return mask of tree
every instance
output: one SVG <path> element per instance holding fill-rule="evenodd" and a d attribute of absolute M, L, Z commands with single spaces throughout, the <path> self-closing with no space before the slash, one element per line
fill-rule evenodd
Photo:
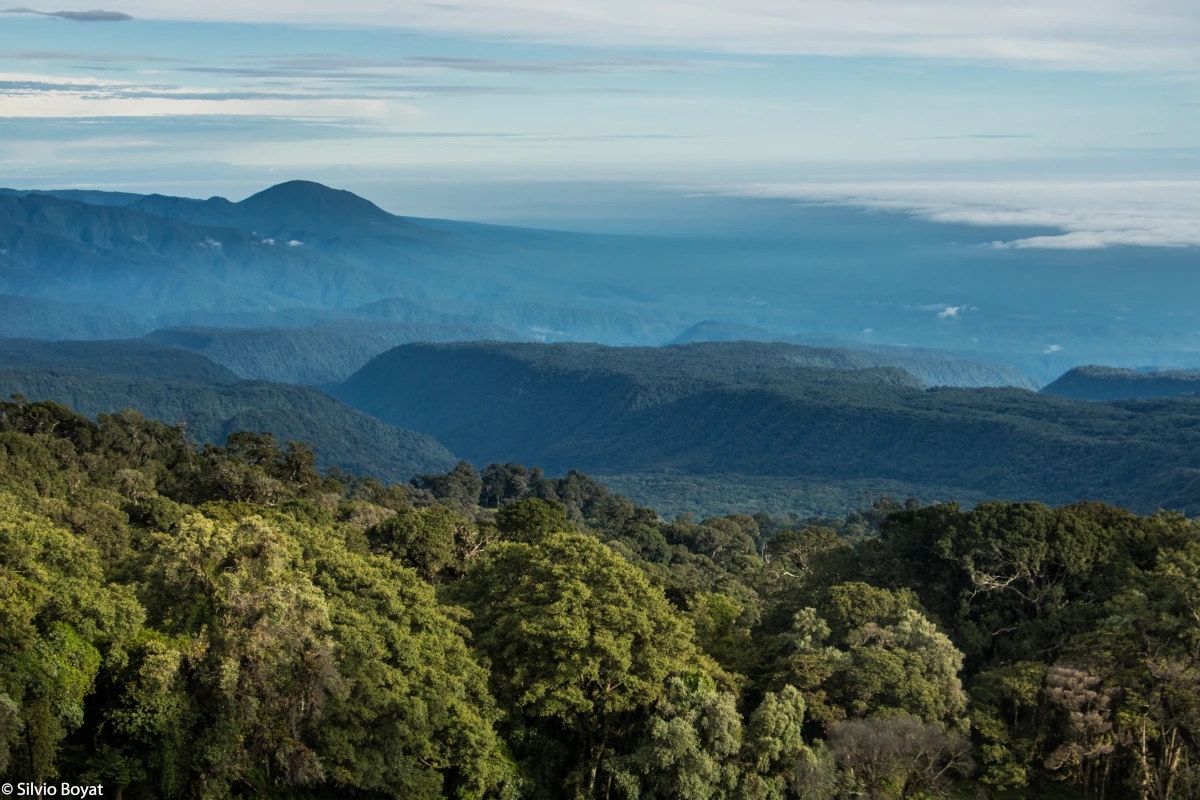
<path fill-rule="evenodd" d="M 698 676 L 670 678 L 664 696 L 658 701 L 645 725 L 641 743 L 631 756 L 617 760 L 611 769 L 617 789 L 626 797 L 669 800 L 723 800 L 736 797 L 744 773 L 739 758 L 742 746 L 742 722 L 736 708 L 736 696 L 718 691 L 711 679 Z"/>
<path fill-rule="evenodd" d="M 691 642 L 691 627 L 668 603 L 661 590 L 652 587 L 642 572 L 593 538 L 575 534 L 550 534 L 533 544 L 514 542 L 501 543 L 478 557 L 461 582 L 451 587 L 448 596 L 472 612 L 468 623 L 479 651 L 495 666 L 491 682 L 493 693 L 518 724 L 554 723 L 578 749 L 563 773 L 579 793 L 592 798 L 616 740 L 627 731 L 629 713 L 646 710 L 661 698 L 669 677 L 702 670 L 705 664 Z"/>
<path fill-rule="evenodd" d="M 0 755 L 4 755 L 14 776 L 38 784 L 57 775 L 60 751 L 66 737 L 85 723 L 85 705 L 103 665 L 120 665 L 143 620 L 143 611 L 129 588 L 106 585 L 97 551 L 75 535 L 52 524 L 48 519 L 25 510 L 9 495 L 0 493 Z"/>
<path fill-rule="evenodd" d="M 978 754 L 984 769 L 980 779 L 986 783 L 1002 787 L 1024 787 L 1034 777 L 1041 766 L 1041 753 L 1049 732 L 1045 726 L 1043 687 L 1048 666 L 1039 662 L 1018 662 L 982 672 L 975 677 L 970 688 L 972 725 L 980 743 Z"/>
<path fill-rule="evenodd" d="M 872 798 L 946 797 L 951 779 L 970 776 L 974 766 L 970 756 L 970 743 L 965 737 L 946 733 L 937 726 L 911 717 L 897 717 L 888 719 L 850 720 L 837 723 L 829 730 L 828 744 L 845 774 L 847 794 Z"/>
<path fill-rule="evenodd" d="M 458 543 L 467 535 L 465 530 L 474 526 L 463 515 L 444 506 L 437 505 L 425 509 L 401 508 L 392 516 L 367 531 L 368 538 L 376 552 L 388 554 L 406 566 L 416 569 L 427 581 L 435 581 L 444 570 L 454 564 L 458 555 Z"/>
<path fill-rule="evenodd" d="M 871 621 L 851 632 L 846 639 L 849 648 L 832 679 L 832 695 L 853 716 L 878 716 L 911 715 L 947 729 L 966 731 L 967 698 L 959 678 L 964 656 L 936 626 L 916 611 L 908 609 L 893 623 L 885 626 Z"/>
<path fill-rule="evenodd" d="M 315 784 L 325 776 L 323 763 L 311 744 L 311 730 L 329 697 L 341 690 L 329 611 L 323 594 L 299 567 L 300 549 L 276 527 L 256 515 L 228 524 L 194 514 L 183 521 L 171 536 L 159 535 L 155 564 L 161 595 L 156 611 L 165 630 L 183 637 L 191 656 L 184 661 L 187 690 L 200 704 L 192 732 L 191 770 L 204 795 L 221 796 L 236 784 L 247 784 L 264 795 L 278 788 Z"/>
<path fill-rule="evenodd" d="M 443 475 L 416 475 L 411 482 L 413 486 L 429 491 L 440 501 L 459 511 L 467 512 L 475 508 L 480 500 L 483 489 L 483 481 L 470 462 L 460 461 L 453 470 Z"/>
<path fill-rule="evenodd" d="M 1110 763 L 1107 758 L 1115 751 L 1113 731 L 1113 691 L 1102 687 L 1102 679 L 1084 670 L 1061 664 L 1050 667 L 1045 676 L 1045 692 L 1049 705 L 1057 711 L 1061 742 L 1046 758 L 1045 765 L 1049 771 L 1064 774 L 1081 783 L 1085 798 L 1096 781 L 1096 765 L 1102 763 L 1107 767 Z M 1100 780 L 1101 785 L 1108 779 L 1105 774 Z"/>
<path fill-rule="evenodd" d="M 327 601 L 340 681 L 338 690 L 328 699 L 313 741 L 332 785 L 407 800 L 432 800 L 443 796 L 473 798 L 504 794 L 514 786 L 512 764 L 494 727 L 501 714 L 488 690 L 488 673 L 473 657 L 459 610 L 438 604 L 431 586 L 389 556 L 353 552 L 340 544 L 336 531 L 292 522 L 283 524 L 303 549 L 314 583 L 321 587 Z M 458 515 L 440 506 L 435 513 Z"/>
<path fill-rule="evenodd" d="M 802 734 L 805 718 L 806 705 L 800 692 L 794 687 L 786 686 L 777 693 L 767 693 L 758 707 L 750 717 L 743 754 L 747 767 L 743 791 L 744 797 L 768 800 L 782 799 L 801 782 L 812 781 L 816 784 L 818 757 L 806 743 Z"/>
<path fill-rule="evenodd" d="M 568 518 L 566 508 L 556 501 L 533 498 L 528 498 L 505 506 L 496 513 L 496 525 L 503 537 L 511 541 L 535 542 L 553 533 L 571 532 L 574 528 Z"/>

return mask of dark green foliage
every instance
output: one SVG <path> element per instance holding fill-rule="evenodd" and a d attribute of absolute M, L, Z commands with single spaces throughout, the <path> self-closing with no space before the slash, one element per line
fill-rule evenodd
<path fill-rule="evenodd" d="M 411 480 L 414 486 L 429 492 L 437 499 L 451 506 L 466 510 L 473 509 L 478 502 L 482 488 L 482 481 L 477 471 L 467 461 L 461 461 L 447 474 L 418 475 Z"/>
<path fill-rule="evenodd" d="M 428 581 L 435 582 L 440 573 L 456 561 L 457 543 L 463 539 L 463 531 L 472 524 L 459 513 L 440 505 L 422 509 L 402 507 L 392 516 L 367 530 L 367 536 L 376 551 L 389 555 L 406 566 L 414 568 Z"/>
<path fill-rule="evenodd" d="M 551 534 L 571 531 L 573 527 L 569 521 L 565 507 L 554 501 L 548 501 L 537 498 L 529 498 L 508 505 L 500 509 L 496 515 L 496 525 L 501 534 L 511 541 L 535 542 Z"/>
<path fill-rule="evenodd" d="M 236 431 L 220 446 L 197 447 L 181 430 L 129 412 L 90 420 L 52 402 L 0 404 L 0 777 L 7 781 L 98 783 L 126 798 L 415 798 L 574 800 L 848 800 L 855 797 L 1046 796 L 1057 786 L 1073 797 L 1185 800 L 1200 792 L 1200 526 L 1177 513 L 1145 517 L 1095 502 L 1055 508 L 1029 503 L 983 503 L 973 509 L 879 499 L 842 519 L 737 515 L 668 521 L 575 471 L 557 479 L 515 464 L 455 468 L 400 485 L 318 468 L 311 448 L 264 433 Z"/>
<path fill-rule="evenodd" d="M 379 356 L 334 391 L 340 398 L 390 423 L 427 432 L 473 463 L 516 460 L 558 470 L 581 468 L 593 473 L 670 473 L 676 475 L 794 478 L 801 475 L 811 484 L 884 481 L 912 487 L 923 499 L 973 501 L 991 496 L 1062 504 L 1099 497 L 1147 513 L 1163 508 L 1200 511 L 1200 399 L 1186 398 L 1089 404 L 1017 389 L 925 389 L 908 374 L 890 367 L 851 371 L 795 366 L 790 345 L 734 342 L 651 348 L 618 348 L 578 344 L 541 345 L 484 343 L 402 346 Z"/>
<path fill-rule="evenodd" d="M 761 511 L 777 517 L 841 517 L 861 507 L 868 496 L 882 494 L 893 496 L 916 498 L 926 503 L 956 499 L 966 506 L 992 498 L 986 493 L 948 485 L 942 486 L 902 482 L 889 479 L 862 478 L 839 480 L 824 480 L 818 477 L 799 477 L 728 474 L 687 474 L 676 471 L 655 472 L 614 474 L 594 473 L 611 491 L 631 498 L 640 504 L 655 508 L 665 517 L 673 518 L 681 513 L 691 513 L 700 517 L 712 517 L 735 513 L 755 513 Z"/>
<path fill-rule="evenodd" d="M 399 560 L 360 547 L 361 531 L 337 519 L 346 487 L 316 472 L 312 452 L 302 444 L 279 445 L 270 434 L 236 433 L 220 448 L 196 449 L 179 430 L 132 415 L 102 416 L 97 424 L 54 404 L 7 404 L 0 407 L 0 752 L 12 779 L 39 782 L 59 778 L 108 786 L 138 797 L 289 796 L 307 786 L 405 799 L 496 794 L 511 780 L 511 768 L 492 726 L 499 717 L 483 671 L 467 647 L 457 611 L 438 605 L 431 586 Z M 404 505 L 403 511 L 421 514 L 435 532 L 468 523 L 443 506 L 416 512 Z M 427 566 L 438 539 L 436 535 L 410 541 L 407 555 Z"/>

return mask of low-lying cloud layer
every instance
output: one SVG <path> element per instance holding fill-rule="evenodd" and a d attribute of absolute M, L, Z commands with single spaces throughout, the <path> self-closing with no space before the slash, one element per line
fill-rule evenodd
<path fill-rule="evenodd" d="M 730 192 L 735 195 L 834 204 L 905 213 L 934 222 L 1013 228 L 1047 228 L 1047 233 L 995 242 L 993 247 L 1006 248 L 1094 249 L 1117 246 L 1180 247 L 1200 246 L 1200 181 L 995 181 L 991 182 L 933 181 L 920 183 L 757 184 L 738 187 Z"/>

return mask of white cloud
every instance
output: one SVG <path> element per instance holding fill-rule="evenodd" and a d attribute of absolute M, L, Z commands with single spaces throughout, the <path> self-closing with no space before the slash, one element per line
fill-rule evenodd
<path fill-rule="evenodd" d="M 1044 354 L 1051 354 L 1059 352 L 1063 349 L 1062 346 L 1055 344 L 1048 344 L 1044 350 Z"/>
<path fill-rule="evenodd" d="M 1193 68 L 1200 62 L 1200 5 L 1191 0 L 819 0 L 477 0 L 431 3 L 420 0 L 315 0 L 297 4 L 291 0 L 210 0 L 204 3 L 179 3 L 174 0 L 125 0 L 121 9 L 143 18 L 381 26 L 544 41 L 612 45 L 653 45 L 749 53 L 909 56 L 996 60 L 1103 69 L 1148 67 Z"/>
<path fill-rule="evenodd" d="M 957 318 L 959 314 L 964 308 L 960 306 L 948 306 L 937 314 L 938 319 L 946 319 Z"/>
<path fill-rule="evenodd" d="M 1200 246 L 1200 181 L 954 181 L 854 183 L 757 184 L 738 187 L 727 192 L 737 195 L 838 204 L 905 213 L 935 222 L 1002 227 L 1047 228 L 1047 233 L 992 243 L 999 248 L 1096 249 L 1115 246 L 1149 246 L 1172 247 Z"/>
<path fill-rule="evenodd" d="M 381 118 L 391 115 L 410 118 L 420 114 L 411 106 L 384 99 L 344 99 L 333 97 L 230 97 L 221 91 L 208 89 L 185 89 L 77 76 L 65 77 L 19 73 L 0 73 L 0 116 L 11 118 L 138 117 L 184 115 L 274 116 L 309 118 Z"/>

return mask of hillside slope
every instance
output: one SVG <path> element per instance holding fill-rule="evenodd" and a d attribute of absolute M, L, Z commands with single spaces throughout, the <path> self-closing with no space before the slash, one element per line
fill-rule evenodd
<path fill-rule="evenodd" d="M 924 389 L 914 378 L 897 369 L 842 370 L 796 365 L 793 345 L 739 343 L 656 348 L 612 348 L 582 345 L 475 344 L 402 346 L 378 357 L 333 391 L 339 398 L 390 423 L 426 432 L 474 463 L 519 461 L 557 470 L 576 468 L 603 474 L 645 473 L 664 470 L 693 475 L 742 474 L 830 480 L 878 479 L 961 489 L 966 497 L 997 496 L 1061 503 L 1104 495 L 1138 510 L 1166 507 L 1200 510 L 1200 400 L 1183 399 L 1090 405 L 1016 389 Z"/>
<path fill-rule="evenodd" d="M 1093 401 L 1108 401 L 1132 399 L 1151 399 L 1195 395 L 1200 394 L 1200 371 L 1161 371 L 1145 373 L 1133 370 L 1099 366 L 1086 366 L 1072 369 L 1042 389 L 1043 394 Z"/>
<path fill-rule="evenodd" d="M 229 433 L 245 430 L 273 432 L 282 439 L 304 441 L 313 446 L 321 466 L 336 466 L 357 474 L 375 474 L 388 481 L 406 481 L 415 474 L 448 470 L 457 462 L 449 451 L 429 436 L 396 428 L 350 407 L 315 388 L 274 383 L 241 381 L 232 372 L 190 351 L 156 346 L 147 342 L 45 342 L 0 340 L 0 398 L 18 394 L 30 401 L 55 400 L 91 417 L 130 408 L 169 424 L 184 423 L 199 442 L 222 443 Z"/>

